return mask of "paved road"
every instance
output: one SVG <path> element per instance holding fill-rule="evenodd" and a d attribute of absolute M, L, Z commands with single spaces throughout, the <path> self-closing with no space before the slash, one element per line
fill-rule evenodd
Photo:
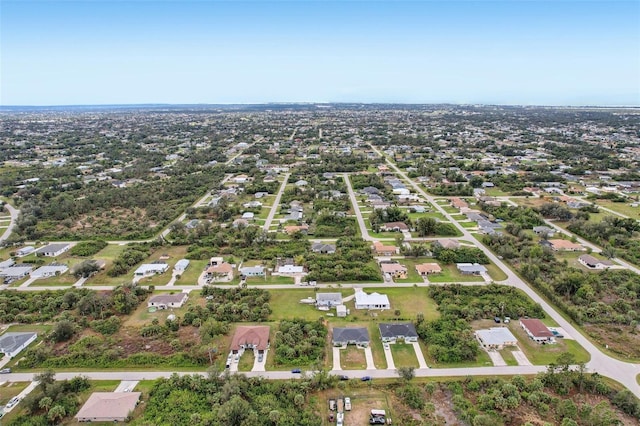
<path fill-rule="evenodd" d="M 279 205 L 287 183 L 291 173 L 286 173 L 283 181 L 272 205 L 268 216 L 263 227 L 264 232 L 268 232 L 272 222 L 275 215 L 278 210 Z"/>
<path fill-rule="evenodd" d="M 343 173 L 343 177 L 348 190 L 348 192 L 356 217 L 358 224 L 360 228 L 363 239 L 367 241 L 373 241 L 374 239 L 369 235 L 364 219 L 360 210 L 358 206 L 357 199 L 348 175 Z"/>
<path fill-rule="evenodd" d="M 587 368 L 600 374 L 614 379 L 623 384 L 637 396 L 640 397 L 640 384 L 636 381 L 636 377 L 640 372 L 640 365 L 621 361 L 605 354 L 541 297 L 490 250 L 475 240 L 468 230 L 463 227 L 430 196 L 392 162 L 381 154 L 375 147 L 371 146 L 374 151 L 385 158 L 388 165 L 399 175 L 412 185 L 415 190 L 434 206 L 441 213 L 458 228 L 465 238 L 475 243 L 487 256 L 490 260 L 506 273 L 508 278 L 504 283 L 518 288 L 526 293 L 534 302 L 539 303 L 544 310 L 558 325 L 566 330 L 591 355 L 591 359 L 587 364 Z"/>
<path fill-rule="evenodd" d="M 9 226 L 5 230 L 0 238 L 0 243 L 8 239 L 12 232 L 16 224 L 17 219 L 20 211 L 9 204 L 4 202 L 4 207 L 9 213 L 11 218 Z"/>

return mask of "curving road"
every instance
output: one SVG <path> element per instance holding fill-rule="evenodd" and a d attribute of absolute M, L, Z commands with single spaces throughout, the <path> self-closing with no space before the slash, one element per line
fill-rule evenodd
<path fill-rule="evenodd" d="M 14 227 L 16 226 L 16 222 L 18 218 L 20 211 L 8 203 L 4 203 L 4 207 L 6 208 L 10 215 L 11 219 L 9 225 L 0 238 L 0 243 L 1 243 L 8 239 L 12 232 Z"/>
<path fill-rule="evenodd" d="M 605 354 L 575 327 L 561 315 L 506 265 L 491 251 L 475 239 L 467 229 L 463 227 L 428 194 L 423 190 L 391 161 L 372 145 L 372 149 L 385 159 L 387 163 L 395 172 L 412 185 L 414 189 L 428 201 L 460 230 L 466 238 L 470 240 L 487 255 L 489 259 L 506 273 L 508 278 L 503 283 L 513 286 L 522 290 L 534 301 L 540 304 L 544 310 L 556 323 L 570 334 L 581 345 L 590 353 L 591 359 L 586 366 L 591 371 L 596 371 L 600 374 L 611 378 L 623 384 L 637 396 L 640 397 L 640 384 L 636 381 L 636 377 L 640 372 L 640 364 L 629 363 L 618 360 Z"/>

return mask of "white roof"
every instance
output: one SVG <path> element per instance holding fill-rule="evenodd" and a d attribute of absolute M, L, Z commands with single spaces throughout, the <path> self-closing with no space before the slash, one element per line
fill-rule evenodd
<path fill-rule="evenodd" d="M 517 340 L 507 327 L 493 327 L 487 330 L 479 330 L 475 332 L 481 340 L 487 345 L 503 345 L 508 342 L 513 342 L 517 341 Z"/>
<path fill-rule="evenodd" d="M 6 268 L 2 270 L 1 275 L 6 276 L 13 276 L 26 274 L 30 272 L 33 268 L 32 266 L 29 266 L 21 264 L 17 265 Z"/>
<path fill-rule="evenodd" d="M 304 270 L 303 266 L 288 265 L 284 265 L 279 267 L 278 270 L 279 273 L 302 273 Z"/>
<path fill-rule="evenodd" d="M 389 305 L 390 303 L 387 295 L 380 294 L 376 292 L 369 294 L 362 291 L 355 292 L 356 305 Z"/>
<path fill-rule="evenodd" d="M 50 274 L 55 274 L 56 272 L 63 273 L 67 271 L 69 268 L 65 265 L 46 265 L 39 268 L 32 272 L 31 273 L 32 276 L 38 276 Z"/>
<path fill-rule="evenodd" d="M 487 270 L 484 266 L 477 263 L 456 263 L 458 270 L 462 271 L 471 272 L 478 272 L 482 273 L 487 272 Z"/>
<path fill-rule="evenodd" d="M 136 269 L 135 274 L 145 274 L 151 272 L 165 271 L 168 267 L 168 264 L 164 263 L 159 263 L 157 264 L 144 264 L 140 265 L 140 267 Z"/>
<path fill-rule="evenodd" d="M 174 269 L 179 270 L 183 270 L 187 268 L 190 262 L 189 260 L 185 259 L 181 259 L 175 264 Z"/>

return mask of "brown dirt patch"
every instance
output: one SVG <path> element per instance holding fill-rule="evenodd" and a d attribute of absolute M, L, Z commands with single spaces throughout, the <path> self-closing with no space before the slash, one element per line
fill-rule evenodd
<path fill-rule="evenodd" d="M 584 328 L 591 338 L 604 347 L 608 344 L 608 349 L 622 357 L 635 358 L 640 358 L 640 332 L 632 333 L 629 326 L 610 325 L 604 324 L 596 325 L 584 325 Z"/>

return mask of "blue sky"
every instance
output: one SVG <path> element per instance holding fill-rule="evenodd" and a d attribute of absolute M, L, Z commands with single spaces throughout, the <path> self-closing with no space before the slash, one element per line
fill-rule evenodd
<path fill-rule="evenodd" d="M 60 1 L 0 0 L 0 105 L 41 105 L 162 103 L 358 102 L 546 104 L 550 105 L 640 105 L 640 1 L 440 1 L 204 1 Z"/>

